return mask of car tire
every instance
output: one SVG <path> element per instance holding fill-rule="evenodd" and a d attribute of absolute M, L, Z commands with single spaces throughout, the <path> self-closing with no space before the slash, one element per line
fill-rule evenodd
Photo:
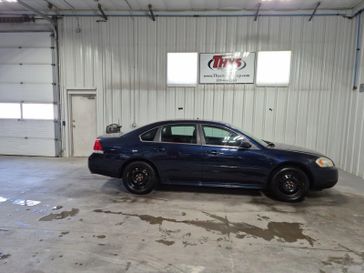
<path fill-rule="evenodd" d="M 291 166 L 287 166 L 279 169 L 275 171 L 271 178 L 269 186 L 269 190 L 273 197 L 281 201 L 289 202 L 293 202 L 302 201 L 307 193 L 309 189 L 309 179 L 307 175 L 304 171 L 299 168 Z"/>
<path fill-rule="evenodd" d="M 149 164 L 143 161 L 136 161 L 132 162 L 125 167 L 123 174 L 123 183 L 126 189 L 130 192 L 136 194 L 146 194 L 151 192 L 155 187 L 157 183 L 157 176 L 155 171 L 153 167 Z"/>

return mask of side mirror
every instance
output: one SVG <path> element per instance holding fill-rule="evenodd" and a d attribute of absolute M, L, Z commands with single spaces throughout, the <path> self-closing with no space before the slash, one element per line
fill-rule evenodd
<path fill-rule="evenodd" d="M 247 149 L 251 148 L 253 146 L 248 142 L 243 140 L 240 144 L 239 146 L 242 148 Z"/>

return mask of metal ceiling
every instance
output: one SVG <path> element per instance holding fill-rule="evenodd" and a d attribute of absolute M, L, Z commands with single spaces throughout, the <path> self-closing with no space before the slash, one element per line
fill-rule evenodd
<path fill-rule="evenodd" d="M 253 0 L 98 0 L 100 1 L 92 0 L 27 0 L 26 3 L 36 9 L 43 12 L 54 12 L 58 10 L 58 12 L 67 11 L 96 11 L 99 2 L 105 11 L 143 11 L 147 10 L 150 3 L 155 11 L 163 11 L 167 12 L 172 11 L 233 11 L 256 10 L 260 1 L 261 3 L 260 10 L 267 11 L 279 11 L 302 10 L 311 10 L 317 5 L 318 0 Z M 354 9 L 363 3 L 363 0 L 321 0 L 319 10 L 347 10 Z M 18 3 L 9 3 L 4 0 L 0 4 L 0 13 L 13 12 L 27 12 L 27 10 Z"/>

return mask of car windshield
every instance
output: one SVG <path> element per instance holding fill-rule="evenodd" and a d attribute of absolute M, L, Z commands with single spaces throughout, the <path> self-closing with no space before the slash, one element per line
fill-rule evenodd
<path fill-rule="evenodd" d="M 274 148 L 274 143 L 260 139 L 261 138 L 256 137 L 253 135 L 249 133 L 247 133 L 243 130 L 239 128 L 237 128 L 231 125 L 228 125 L 231 127 L 237 130 L 246 136 L 259 144 L 263 146 L 273 146 Z"/>

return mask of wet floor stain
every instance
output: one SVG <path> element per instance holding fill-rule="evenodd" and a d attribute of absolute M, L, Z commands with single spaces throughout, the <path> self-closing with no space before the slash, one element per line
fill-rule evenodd
<path fill-rule="evenodd" d="M 70 233 L 69 231 L 64 231 L 66 232 L 61 232 L 61 234 L 57 237 L 62 237 Z"/>
<path fill-rule="evenodd" d="M 131 265 L 131 262 L 127 262 L 127 264 L 125 268 L 125 272 L 127 272 L 129 269 Z"/>
<path fill-rule="evenodd" d="M 93 235 L 93 237 L 95 237 L 99 239 L 104 239 L 107 237 L 104 235 Z"/>
<path fill-rule="evenodd" d="M 257 220 L 261 221 L 265 220 L 269 220 L 271 219 L 267 216 L 257 215 Z"/>
<path fill-rule="evenodd" d="M 340 244 L 338 245 L 346 251 L 348 252 L 344 255 L 342 256 L 330 256 L 325 259 L 327 260 L 321 261 L 321 262 L 325 269 L 328 268 L 332 269 L 333 268 L 341 268 L 341 271 L 346 273 L 347 272 L 351 272 L 351 268 L 355 268 L 360 269 L 354 272 L 364 272 L 364 252 L 357 251 L 344 246 Z M 332 272 L 330 271 L 332 270 L 328 271 L 326 272 Z M 326 271 L 321 270 L 324 272 Z"/>
<path fill-rule="evenodd" d="M 152 225 L 160 225 L 164 222 L 181 223 L 198 227 L 205 229 L 207 231 L 217 232 L 223 235 L 231 236 L 229 235 L 234 235 L 238 238 L 243 238 L 247 236 L 256 238 L 260 238 L 269 241 L 276 239 L 280 241 L 292 243 L 301 240 L 305 240 L 312 246 L 313 246 L 315 239 L 303 233 L 303 225 L 299 223 L 279 222 L 269 221 L 266 228 L 262 228 L 257 226 L 241 222 L 230 222 L 226 216 L 224 217 L 205 212 L 203 213 L 214 220 L 180 220 L 158 216 L 154 216 L 143 214 L 137 214 L 98 209 L 95 209 L 94 212 L 101 213 L 122 215 L 125 216 L 136 217 Z"/>
<path fill-rule="evenodd" d="M 166 229 L 162 228 L 162 226 L 159 226 L 159 230 L 163 235 L 168 236 L 172 236 L 170 235 L 178 233 L 182 230 L 178 229 L 176 230 Z"/>
<path fill-rule="evenodd" d="M 4 260 L 10 257 L 12 255 L 10 254 L 5 254 L 1 252 L 0 253 L 0 260 Z"/>
<path fill-rule="evenodd" d="M 168 201 L 168 200 L 160 198 L 151 197 L 147 197 L 143 196 L 144 197 L 125 196 L 121 196 L 123 197 L 113 198 L 112 201 L 114 203 L 144 203 L 148 204 L 153 202 L 156 201 Z"/>
<path fill-rule="evenodd" d="M 187 241 L 182 241 L 182 243 L 184 247 L 193 246 L 197 246 L 197 243 L 195 243 Z"/>
<path fill-rule="evenodd" d="M 332 265 L 336 264 L 348 266 L 349 265 L 354 264 L 354 259 L 350 256 L 347 254 L 346 254 L 342 257 L 328 257 L 326 261 L 322 261 L 323 264 L 326 265 Z"/>
<path fill-rule="evenodd" d="M 63 211 L 59 213 L 52 213 L 39 219 L 39 221 L 48 221 L 64 219 L 64 218 L 76 216 L 75 215 L 79 213 L 79 209 L 73 208 L 69 211 Z"/>
<path fill-rule="evenodd" d="M 175 242 L 176 241 L 171 241 L 163 239 L 159 239 L 161 240 L 156 240 L 156 242 L 163 244 L 167 246 L 170 246 L 174 244 Z"/>

